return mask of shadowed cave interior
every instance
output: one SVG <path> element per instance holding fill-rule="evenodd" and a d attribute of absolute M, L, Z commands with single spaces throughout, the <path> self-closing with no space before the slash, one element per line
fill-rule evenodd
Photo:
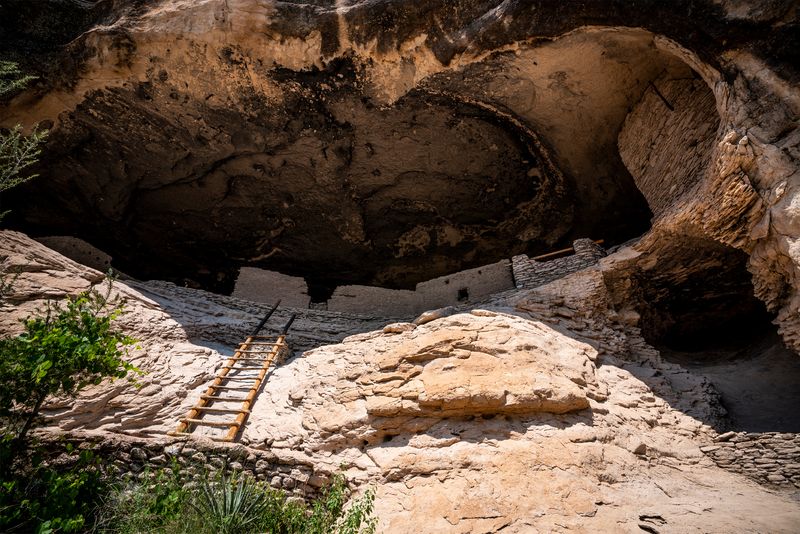
<path fill-rule="evenodd" d="M 642 235 L 664 205 L 690 189 L 704 171 L 719 122 L 710 88 L 683 61 L 654 47 L 648 33 L 628 30 L 614 33 L 578 33 L 538 47 L 496 53 L 459 71 L 432 75 L 387 105 L 371 93 L 358 60 L 350 56 L 331 60 L 324 68 L 299 71 L 263 66 L 280 91 L 285 105 L 275 106 L 254 92 L 233 107 L 216 101 L 212 92 L 203 100 L 193 99 L 165 66 L 148 82 L 94 91 L 74 110 L 61 117 L 37 170 L 42 176 L 3 199 L 14 211 L 9 220 L 14 227 L 33 235 L 75 235 L 112 255 L 116 269 L 141 279 L 158 279 L 230 294 L 240 266 L 253 266 L 305 278 L 313 301 L 325 301 L 337 286 L 352 284 L 409 289 L 416 283 L 522 254 L 534 255 L 570 245 L 575 238 L 603 239 L 609 247 Z M 710 377 L 721 393 L 734 427 L 749 430 L 800 430 L 800 419 L 792 410 L 800 398 L 789 385 L 800 380 L 800 365 L 782 345 L 764 305 L 754 297 L 744 253 L 711 241 L 676 239 L 667 244 L 655 270 L 640 275 L 643 335 L 669 359 Z M 690 132 L 670 129 L 669 120 L 649 122 L 651 117 L 681 115 L 685 101 L 696 124 Z M 686 159 L 677 169 L 687 175 L 666 177 L 659 160 Z M 227 49 L 220 58 L 237 69 L 237 50 Z M 636 157 L 636 142 L 648 148 L 640 165 Z M 668 177 L 685 189 L 669 187 Z"/>

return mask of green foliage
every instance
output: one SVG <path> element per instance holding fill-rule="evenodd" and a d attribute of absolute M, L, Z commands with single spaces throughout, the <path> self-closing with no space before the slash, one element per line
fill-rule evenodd
<path fill-rule="evenodd" d="M 48 132 L 44 130 L 36 130 L 29 136 L 24 136 L 19 124 L 6 133 L 0 134 L 0 193 L 6 190 L 19 185 L 36 177 L 36 174 L 26 174 L 22 172 L 38 161 L 41 150 L 40 146 L 46 140 Z M 26 87 L 35 77 L 24 74 L 14 62 L 0 60 L 0 98 L 7 96 Z M 0 220 L 8 213 L 3 211 L 0 215 Z"/>
<path fill-rule="evenodd" d="M 24 321 L 24 333 L 17 337 L 0 339 L 0 427 L 0 531 L 45 532 L 72 532 L 82 530 L 98 499 L 102 486 L 95 458 L 89 451 L 81 451 L 71 468 L 53 469 L 42 462 L 42 451 L 28 447 L 27 434 L 36 422 L 43 401 L 50 395 L 74 396 L 86 385 L 99 383 L 105 377 L 119 378 L 136 369 L 122 359 L 133 339 L 112 330 L 111 322 L 122 310 L 120 302 L 110 300 L 111 286 L 111 280 L 104 294 L 91 290 L 69 299 L 63 304 L 49 304 L 43 314 Z"/>
<path fill-rule="evenodd" d="M 0 60 L 0 97 L 6 96 L 12 93 L 23 89 L 32 81 L 36 79 L 36 76 L 25 75 L 16 62 Z"/>
<path fill-rule="evenodd" d="M 371 489 L 362 498 L 352 501 L 347 508 L 348 496 L 343 477 L 338 475 L 320 499 L 308 506 L 302 503 L 288 500 L 286 494 L 240 473 L 229 476 L 219 475 L 184 484 L 175 468 L 154 475 L 144 482 L 136 482 L 119 488 L 105 504 L 102 520 L 98 526 L 99 531 L 119 534 L 150 533 L 175 534 L 236 534 L 259 533 L 286 534 L 375 534 L 376 519 L 372 515 L 374 494 Z"/>
<path fill-rule="evenodd" d="M 73 452 L 73 462 L 70 467 L 57 469 L 48 467 L 42 463 L 39 452 L 30 456 L 31 464 L 13 477 L 5 477 L 0 483 L 2 487 L 0 494 L 0 532 L 33 532 L 44 534 L 55 532 L 77 532 L 85 530 L 94 511 L 101 494 L 107 491 L 107 484 L 102 481 L 97 458 L 89 451 L 85 450 L 78 454 Z M 0 447 L 7 447 L 11 444 L 6 441 Z"/>
<path fill-rule="evenodd" d="M 122 359 L 127 353 L 126 347 L 134 343 L 134 339 L 112 330 L 112 322 L 122 311 L 121 304 L 108 302 L 111 288 L 111 282 L 105 295 L 93 289 L 67 299 L 66 304 L 49 304 L 43 315 L 24 320 L 25 332 L 20 336 L 0 340 L 0 399 L 0 419 L 3 423 L 4 433 L 13 432 L 22 440 L 45 398 L 50 395 L 75 396 L 84 386 L 100 383 L 105 377 L 120 378 L 137 369 Z"/>
<path fill-rule="evenodd" d="M 170 525 L 178 525 L 182 523 L 181 518 L 185 513 L 190 494 L 179 474 L 179 466 L 174 464 L 169 468 L 160 470 L 154 473 L 146 471 L 144 475 L 145 480 L 119 485 L 111 491 L 100 509 L 96 530 L 102 532 L 112 532 L 122 534 L 135 534 L 147 532 L 176 532 Z"/>
<path fill-rule="evenodd" d="M 251 478 L 242 476 L 234 477 L 222 476 L 211 482 L 207 479 L 202 482 L 196 495 L 190 504 L 208 527 L 219 534 L 233 534 L 250 531 L 257 531 L 262 519 L 274 511 L 277 500 L 272 491 L 267 491 Z"/>
<path fill-rule="evenodd" d="M 359 499 L 353 502 L 346 511 L 345 506 L 347 502 L 347 490 L 344 477 L 337 475 L 333 480 L 331 484 L 323 493 L 322 497 L 314 502 L 311 507 L 311 513 L 303 517 L 299 525 L 294 525 L 286 534 L 326 534 L 332 532 L 339 534 L 374 534 L 376 520 L 371 517 L 373 508 L 374 494 L 370 489 Z"/>
<path fill-rule="evenodd" d="M 44 130 L 32 132 L 30 136 L 24 136 L 20 125 L 17 125 L 7 133 L 0 136 L 0 192 L 10 189 L 36 177 L 36 174 L 26 174 L 22 172 L 38 161 L 41 150 L 40 146 L 47 139 L 48 131 Z"/>

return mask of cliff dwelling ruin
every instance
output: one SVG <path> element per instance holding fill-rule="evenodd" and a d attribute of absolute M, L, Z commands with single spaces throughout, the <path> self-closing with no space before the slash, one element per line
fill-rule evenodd
<path fill-rule="evenodd" d="M 790 531 L 800 525 L 800 248 L 800 109 L 797 4 L 790 1 L 619 2 L 331 0 L 273 2 L 259 0 L 45 1 L 33 6 L 10 0 L 0 6 L 0 55 L 39 77 L 28 88 L 0 101 L 0 127 L 50 130 L 34 172 L 38 177 L 2 194 L 3 222 L 0 256 L 5 274 L 19 270 L 19 280 L 3 304 L 2 333 L 16 336 L 19 320 L 43 303 L 100 282 L 109 265 L 122 274 L 118 289 L 131 303 L 120 323 L 142 342 L 136 364 L 148 371 L 138 392 L 117 384 L 98 387 L 73 401 L 53 400 L 46 412 L 51 428 L 69 436 L 96 435 L 101 448 L 115 439 L 159 457 L 176 444 L 166 435 L 273 302 L 282 299 L 274 323 L 297 317 L 290 337 L 294 355 L 271 371 L 236 442 L 268 465 L 254 475 L 305 497 L 341 466 L 355 489 L 376 485 L 379 526 L 387 532 L 604 531 Z M 180 445 L 224 456 L 214 445 Z"/>

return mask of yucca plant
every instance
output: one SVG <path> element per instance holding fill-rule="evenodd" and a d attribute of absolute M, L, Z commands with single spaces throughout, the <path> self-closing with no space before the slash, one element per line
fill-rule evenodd
<path fill-rule="evenodd" d="M 259 483 L 246 476 L 230 476 L 222 474 L 213 480 L 205 479 L 201 483 L 195 499 L 189 504 L 199 513 L 208 530 L 222 534 L 238 534 L 257 531 L 260 524 L 276 503 L 271 492 L 261 487 Z"/>

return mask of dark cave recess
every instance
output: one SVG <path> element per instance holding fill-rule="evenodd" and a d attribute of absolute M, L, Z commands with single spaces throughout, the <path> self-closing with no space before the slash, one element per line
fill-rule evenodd
<path fill-rule="evenodd" d="M 418 282 L 526 253 L 531 256 L 566 246 L 579 237 L 603 238 L 608 246 L 642 234 L 649 226 L 650 211 L 625 170 L 607 177 L 571 176 L 554 166 L 555 157 L 539 139 L 506 117 L 456 99 L 414 90 L 390 106 L 377 106 L 359 91 L 357 68 L 349 57 L 328 63 L 326 69 L 297 72 L 282 69 L 274 74 L 290 101 L 284 107 L 268 107 L 255 96 L 245 109 L 229 109 L 184 101 L 157 84 L 97 91 L 87 97 L 53 132 L 37 170 L 42 176 L 9 195 L 6 205 L 13 207 L 12 226 L 33 235 L 74 235 L 111 254 L 118 269 L 140 279 L 161 279 L 229 294 L 239 268 L 245 264 L 306 278 L 314 293 L 326 294 L 338 285 L 359 284 L 411 289 Z M 229 141 L 217 144 L 213 132 L 228 132 Z M 196 116 L 203 116 L 205 129 L 193 127 Z M 164 120 L 165 109 L 174 114 L 173 120 Z M 602 190 L 602 202 L 591 193 Z"/>

